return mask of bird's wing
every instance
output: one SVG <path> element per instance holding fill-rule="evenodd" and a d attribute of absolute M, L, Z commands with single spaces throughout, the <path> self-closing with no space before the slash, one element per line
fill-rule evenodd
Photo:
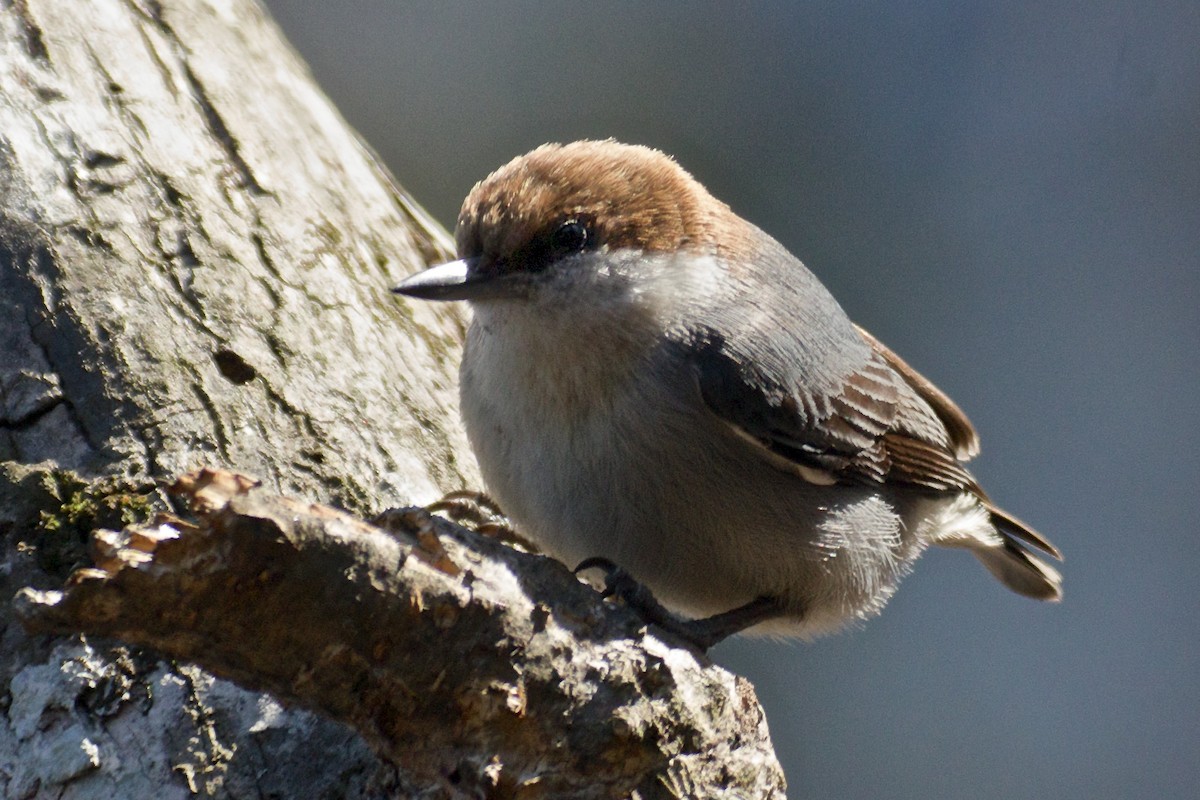
<path fill-rule="evenodd" d="M 978 454 L 980 447 L 978 435 L 965 413 L 944 393 L 866 330 L 855 324 L 856 330 L 878 355 L 927 403 L 943 424 L 953 446 L 955 456 L 962 461 L 969 460 Z"/>
<path fill-rule="evenodd" d="M 959 461 L 978 449 L 975 433 L 965 416 L 946 396 L 876 340 L 860 330 L 870 349 L 860 364 L 844 376 L 835 392 L 816 392 L 796 379 L 787 380 L 763 373 L 760 366 L 722 338 L 711 334 L 698 337 L 692 351 L 700 393 L 708 407 L 741 435 L 761 448 L 765 457 L 815 483 L 899 483 L 939 491 L 970 491 L 986 501 L 986 495 Z"/>
<path fill-rule="evenodd" d="M 978 451 L 977 435 L 962 411 L 928 381 L 863 330 L 859 329 L 871 351 L 863 363 L 845 376 L 838 391 L 815 393 L 794 380 L 786 383 L 763 373 L 717 335 L 699 336 L 692 351 L 699 390 L 708 408 L 760 451 L 765 459 L 815 484 L 902 484 L 939 492 L 968 492 L 978 497 L 1005 538 L 1009 550 L 1018 550 L 1025 562 L 1029 559 L 1015 540 L 1060 558 L 1058 550 L 1035 530 L 995 506 L 959 460 Z"/>

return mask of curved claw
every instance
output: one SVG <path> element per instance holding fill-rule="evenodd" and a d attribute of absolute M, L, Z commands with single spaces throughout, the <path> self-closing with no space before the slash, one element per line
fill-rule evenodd
<path fill-rule="evenodd" d="M 615 563 L 605 557 L 593 556 L 583 560 L 573 569 L 573 573 L 577 575 L 585 570 L 596 568 L 604 570 L 606 574 L 611 573 L 620 569 Z"/>

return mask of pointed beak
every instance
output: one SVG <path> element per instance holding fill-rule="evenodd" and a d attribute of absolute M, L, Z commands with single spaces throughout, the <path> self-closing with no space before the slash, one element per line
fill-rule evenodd
<path fill-rule="evenodd" d="M 488 282 L 487 278 L 472 273 L 478 259 L 461 259 L 433 267 L 409 277 L 391 290 L 395 293 L 419 299 L 444 301 L 467 300 L 475 297 L 480 286 Z"/>
<path fill-rule="evenodd" d="M 395 293 L 419 299 L 441 301 L 467 300 L 472 301 L 507 300 L 528 298 L 530 290 L 529 276 L 520 272 L 510 273 L 480 267 L 481 259 L 474 257 L 459 260 L 433 267 L 409 277 L 391 290 Z"/>

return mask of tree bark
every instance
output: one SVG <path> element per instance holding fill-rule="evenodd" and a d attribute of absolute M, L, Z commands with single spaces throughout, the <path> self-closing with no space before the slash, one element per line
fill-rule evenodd
<path fill-rule="evenodd" d="M 501 682 L 499 657 L 512 653 L 514 609 L 525 609 L 523 625 L 560 608 L 590 608 L 600 630 L 612 631 L 591 592 L 556 568 L 548 590 L 545 559 L 505 554 L 476 536 L 442 533 L 473 575 L 504 568 L 517 578 L 491 599 L 494 609 L 508 606 L 501 638 L 510 650 L 495 650 L 494 635 L 501 629 L 454 624 L 454 635 L 433 636 L 439 612 L 412 607 L 417 559 L 370 560 L 422 551 L 331 512 L 357 538 L 305 529 L 321 546 L 301 546 L 282 532 L 309 508 L 279 494 L 319 501 L 360 515 L 479 483 L 456 410 L 454 370 L 465 321 L 448 305 L 405 304 L 387 294 L 401 277 L 449 256 L 445 234 L 391 180 L 314 84 L 261 7 L 249 0 L 0 0 L 0 591 L 12 598 L 24 585 L 27 608 L 66 608 L 37 592 L 56 592 L 74 574 L 62 603 L 103 586 L 115 588 L 143 629 L 170 622 L 153 635 L 80 618 L 56 630 L 89 630 L 112 639 L 26 634 L 11 605 L 0 606 L 0 792 L 4 797 L 184 797 L 555 796 L 542 793 L 533 761 L 518 762 L 503 734 L 516 722 L 461 741 L 461 706 L 435 693 L 417 719 L 427 736 L 389 739 L 391 727 L 402 730 L 402 705 L 391 710 L 390 727 L 369 713 L 369 698 L 345 690 L 355 659 L 315 657 L 331 647 L 365 658 L 350 645 L 375 629 L 366 617 L 354 627 L 307 624 L 315 650 L 305 676 L 344 691 L 340 703 L 296 689 L 297 674 L 275 675 L 252 653 L 294 630 L 292 624 L 320 619 L 321 605 L 305 605 L 340 591 L 352 591 L 338 613 L 364 612 L 362 587 L 312 564 L 349 559 L 408 600 L 407 629 L 395 633 L 403 648 L 422 648 L 422 668 Z M 757 770 L 754 795 L 782 793 L 782 778 L 766 743 L 765 725 L 746 685 L 709 666 L 681 671 L 683 692 L 722 691 L 708 724 L 719 735 L 648 741 L 615 710 L 606 727 L 559 732 L 585 741 L 620 728 L 643 775 L 594 784 L 591 797 L 706 794 L 685 767 L 695 761 L 727 765 L 727 774 Z M 179 521 L 129 528 L 123 539 L 107 532 L 175 508 L 160 487 L 177 475 L 204 463 L 226 464 L 261 478 L 263 488 L 229 497 L 220 514 L 252 498 L 295 517 L 270 519 L 263 542 L 229 541 L 204 578 L 188 583 L 189 561 L 156 587 L 174 594 L 129 595 L 123 582 L 157 568 L 158 558 L 104 574 L 89 572 L 88 535 L 99 530 L 93 556 L 130 558 L 129 543 L 148 532 L 175 530 L 163 552 L 195 546 L 194 529 Z M 556 627 L 569 649 L 587 641 L 590 669 L 674 663 L 687 654 L 643 643 L 628 619 L 616 641 L 577 636 L 579 626 Z M 297 570 L 315 583 L 266 582 L 236 576 L 234 557 L 299 552 Z M 459 619 L 483 612 L 462 572 L 436 574 Z M 205 628 L 203 639 L 190 638 L 185 621 L 231 620 L 234 610 L 287 609 L 246 623 Z M 549 663 L 539 681 L 569 694 L 591 685 Z M 405 680 L 416 686 L 431 673 L 388 673 L 388 702 L 403 704 Z M 491 713 L 514 702 L 509 683 L 473 694 Z M 226 606 L 184 590 L 224 585 Z M 722 734 L 746 749 L 697 745 Z M 193 665 L 200 664 L 259 691 L 244 690 Z M 574 761 L 579 787 L 596 764 Z M 521 779 L 506 771 L 500 753 L 522 765 Z M 516 725 L 547 724 L 545 709 Z M 488 652 L 495 658 L 478 666 L 469 653 Z M 606 724 L 580 715 L 577 727 Z M 443 680 L 446 692 L 472 684 Z"/>
<path fill-rule="evenodd" d="M 454 308 L 396 303 L 386 290 L 411 269 L 449 256 L 448 239 L 394 186 L 318 90 L 262 10 L 252 2 L 44 0 L 10 3 L 5 11 L 0 101 L 0 246 L 5 388 L 0 457 L 27 463 L 50 460 L 95 474 L 122 474 L 137 480 L 173 476 L 207 459 L 241 466 L 280 490 L 325 497 L 351 508 L 376 508 L 398 496 L 435 496 L 439 486 L 475 478 L 456 418 L 453 367 L 462 321 Z"/>
<path fill-rule="evenodd" d="M 347 514 L 275 495 L 234 473 L 206 470 L 186 476 L 175 486 L 200 516 L 195 526 L 168 518 L 147 526 L 98 534 L 97 567 L 78 571 L 65 592 L 23 591 L 18 608 L 35 629 L 60 632 L 84 629 L 170 654 L 293 704 L 314 708 L 362 733 L 375 751 L 402 767 L 408 781 L 456 796 L 551 798 L 680 797 L 771 796 L 779 778 L 762 713 L 748 684 L 709 664 L 702 656 L 661 640 L 628 610 L 609 610 L 562 565 L 453 526 L 418 508 L 388 514 L 390 535 Z"/>

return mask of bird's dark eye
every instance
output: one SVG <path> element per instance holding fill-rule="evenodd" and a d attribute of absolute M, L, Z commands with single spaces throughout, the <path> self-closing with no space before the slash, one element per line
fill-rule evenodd
<path fill-rule="evenodd" d="M 511 259 L 510 271 L 519 271 L 532 274 L 540 273 L 560 261 L 588 249 L 595 249 L 598 244 L 590 218 L 571 217 L 533 238 L 523 247 L 516 251 Z"/>
<path fill-rule="evenodd" d="M 557 255 L 562 255 L 580 252 L 587 246 L 591 237 L 589 229 L 585 223 L 576 219 L 571 219 L 561 224 L 551 235 L 551 243 Z"/>

